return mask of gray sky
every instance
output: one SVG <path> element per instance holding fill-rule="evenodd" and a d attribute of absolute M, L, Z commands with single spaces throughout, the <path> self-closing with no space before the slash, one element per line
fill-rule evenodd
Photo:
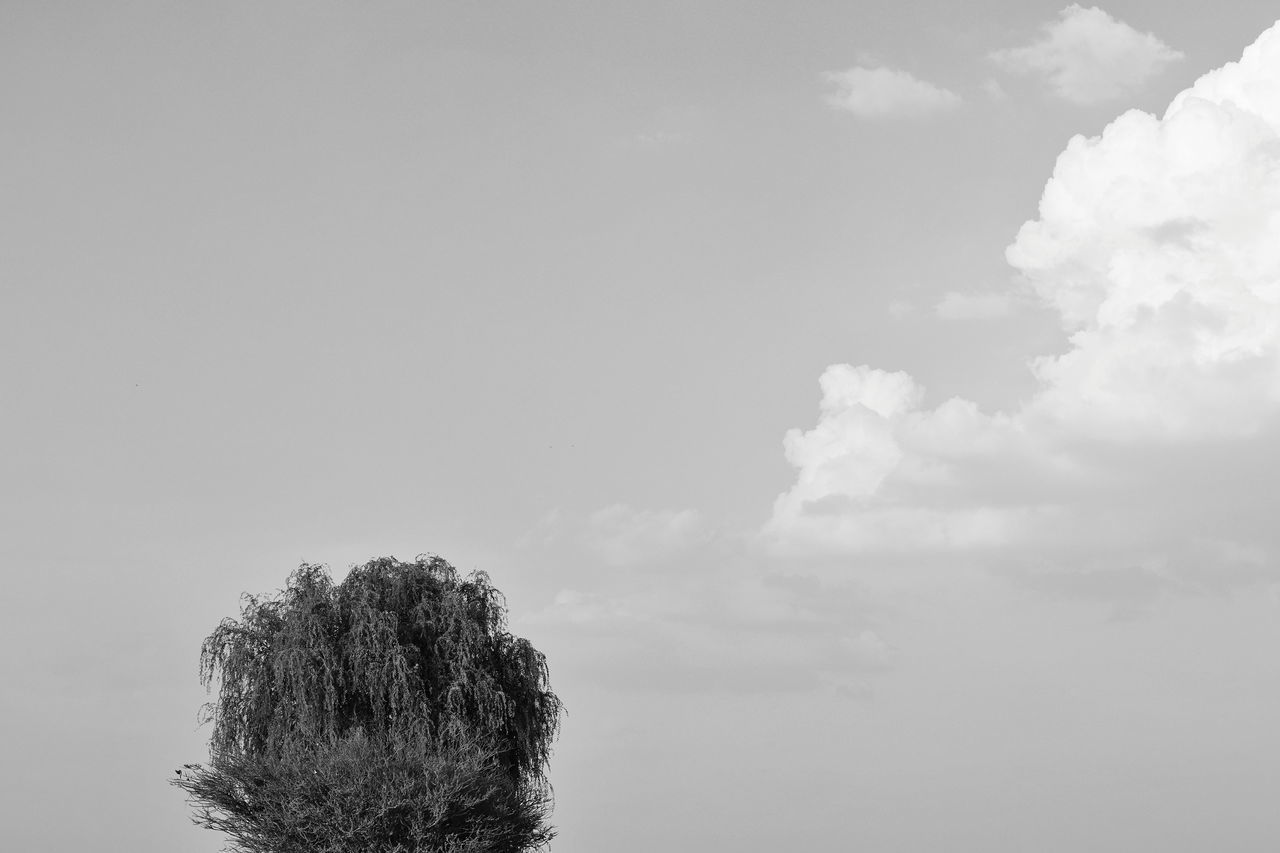
<path fill-rule="evenodd" d="M 811 849 L 885 853 L 1269 850 L 1280 836 L 1274 793 L 1280 783 L 1280 546 L 1269 502 L 1280 464 L 1280 37 L 1273 3 L 1239 2 L 1204 10 L 1160 3 L 929 2 L 93 3 L 8 1 L 0 9 L 0 547 L 7 582 L 0 611 L 4 847 L 19 850 L 217 851 L 222 839 L 192 825 L 170 770 L 206 755 L 196 668 L 200 640 L 250 592 L 272 592 L 302 560 L 344 569 L 377 556 L 436 552 L 465 570 L 485 569 L 509 598 L 513 628 L 544 650 L 569 713 L 552 765 L 559 853 Z"/>

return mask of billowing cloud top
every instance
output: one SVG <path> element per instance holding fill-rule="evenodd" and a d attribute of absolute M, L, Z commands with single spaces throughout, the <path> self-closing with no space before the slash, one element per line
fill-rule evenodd
<path fill-rule="evenodd" d="M 1256 508 L 1261 496 L 1242 486 L 1269 471 L 1280 400 L 1280 29 L 1279 24 L 1246 50 L 1241 60 L 1209 73 L 1176 97 L 1162 118 L 1134 110 L 1119 117 L 1097 138 L 1074 138 L 1060 157 L 1041 199 L 1038 218 L 1024 225 L 1006 255 L 1037 297 L 1059 314 L 1070 349 L 1031 362 L 1039 390 L 1013 412 L 988 414 L 962 398 L 925 409 L 922 388 L 909 376 L 866 367 L 832 366 L 822 377 L 821 417 L 815 428 L 786 435 L 786 456 L 799 472 L 795 485 L 777 499 L 767 532 L 777 547 L 790 552 L 812 550 L 885 555 L 980 549 L 1018 562 L 1095 568 L 1142 567 L 1168 578 L 1174 565 L 1257 566 L 1268 563 L 1278 544 Z"/>
<path fill-rule="evenodd" d="M 1135 91 L 1171 63 L 1182 58 L 1183 54 L 1167 45 L 1152 33 L 1143 33 L 1096 7 L 1086 8 L 1074 4 L 1062 10 L 1058 19 L 1044 26 L 1042 38 L 1024 47 L 994 51 L 991 59 L 1009 72 L 1042 74 L 1059 97 L 1076 103 L 1087 104 L 1114 99 Z"/>

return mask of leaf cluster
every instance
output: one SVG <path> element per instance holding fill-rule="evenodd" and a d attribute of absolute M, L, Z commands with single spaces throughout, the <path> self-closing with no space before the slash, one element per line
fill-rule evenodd
<path fill-rule="evenodd" d="M 305 759 L 271 760 L 242 755 L 216 757 L 208 768 L 191 764 L 176 783 L 200 804 L 196 823 L 228 834 L 243 853 L 352 853 L 357 850 L 396 853 L 515 853 L 544 845 L 554 834 L 545 822 L 549 805 L 536 789 L 521 788 L 495 764 L 493 753 L 475 745 L 446 754 L 420 743 L 388 751 L 357 729 L 331 747 L 321 748 Z"/>
<path fill-rule="evenodd" d="M 544 821 L 551 797 L 544 773 L 563 707 L 551 690 L 545 656 L 506 630 L 505 601 L 482 572 L 463 578 L 440 557 L 421 557 L 409 564 L 385 557 L 355 568 L 337 585 L 322 567 L 303 564 L 276 597 L 245 596 L 240 619 L 225 619 L 201 646 L 200 679 L 207 688 L 219 680 L 218 700 L 205 706 L 204 719 L 213 723 L 209 768 L 192 765 L 187 776 L 173 781 L 204 807 L 196 822 L 231 834 L 248 853 L 303 851 L 517 851 L 537 847 L 552 836 Z"/>

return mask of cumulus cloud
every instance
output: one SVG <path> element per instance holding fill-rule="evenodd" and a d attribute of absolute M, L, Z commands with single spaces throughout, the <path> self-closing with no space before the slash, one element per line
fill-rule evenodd
<path fill-rule="evenodd" d="M 965 320 L 997 318 L 1009 315 L 1013 307 L 1013 295 L 1006 291 L 962 292 L 957 291 L 948 291 L 936 305 L 934 311 L 939 318 L 950 320 Z"/>
<path fill-rule="evenodd" d="M 1070 344 L 1065 352 L 1031 361 L 1038 389 L 1012 411 L 988 413 L 960 397 L 930 406 L 914 377 L 866 366 L 835 365 L 822 374 L 820 420 L 811 430 L 791 430 L 784 439 L 785 455 L 798 472 L 795 484 L 777 499 L 765 533 L 782 552 L 855 554 L 879 560 L 971 557 L 1005 572 L 1037 572 L 1029 585 L 1079 596 L 1113 588 L 1144 602 L 1157 589 L 1202 589 L 1266 578 L 1280 553 L 1280 538 L 1263 499 L 1280 471 L 1280 39 L 1280 26 L 1263 34 L 1238 61 L 1208 74 L 1175 98 L 1161 118 L 1134 110 L 1113 121 L 1099 137 L 1071 139 L 1045 188 L 1036 219 L 1023 225 L 1006 255 L 1036 298 L 1057 313 Z M 1093 571 L 1089 581 L 1059 580 L 1052 571 Z"/>
<path fill-rule="evenodd" d="M 1091 104 L 1121 97 L 1138 90 L 1171 63 L 1183 58 L 1183 54 L 1167 45 L 1152 33 L 1143 33 L 1096 7 L 1086 8 L 1074 4 L 1062 10 L 1058 19 L 1045 25 L 1041 38 L 1026 46 L 995 51 L 989 57 L 1008 72 L 1042 75 L 1059 97 L 1080 104 Z"/>
<path fill-rule="evenodd" d="M 919 118 L 951 111 L 959 107 L 963 100 L 956 93 L 934 84 L 917 78 L 905 71 L 884 66 L 870 67 L 857 66 L 843 71 L 828 72 L 823 75 L 825 81 L 834 85 L 837 90 L 826 98 L 827 103 L 834 108 L 849 112 L 860 118 L 871 119 Z"/>

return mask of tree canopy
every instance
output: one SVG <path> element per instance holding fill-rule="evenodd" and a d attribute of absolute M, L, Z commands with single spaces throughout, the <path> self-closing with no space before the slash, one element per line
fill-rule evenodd
<path fill-rule="evenodd" d="M 225 619 L 202 644 L 199 675 L 207 689 L 219 680 L 218 698 L 204 707 L 204 722 L 213 722 L 209 766 L 187 765 L 174 781 L 200 806 L 197 823 L 228 833 L 245 853 L 516 853 L 542 846 L 554 833 L 545 821 L 551 805 L 545 770 L 564 707 L 550 688 L 546 658 L 527 641 L 507 632 L 505 601 L 482 572 L 463 578 L 440 557 L 421 557 L 410 564 L 385 557 L 355 568 L 337 585 L 322 566 L 302 564 L 277 597 L 244 596 L 240 619 Z"/>

